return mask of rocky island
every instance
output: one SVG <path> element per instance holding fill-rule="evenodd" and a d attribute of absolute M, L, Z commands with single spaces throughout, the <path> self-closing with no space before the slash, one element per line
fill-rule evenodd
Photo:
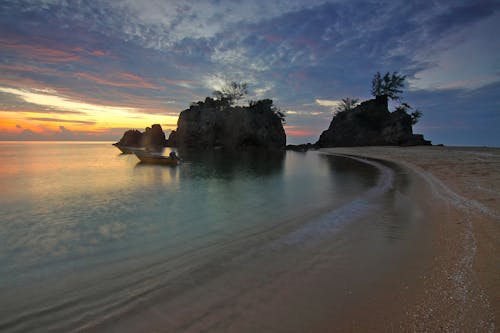
<path fill-rule="evenodd" d="M 350 110 L 341 111 L 334 116 L 327 130 L 323 131 L 319 139 L 315 145 L 319 148 L 334 147 L 375 146 L 404 146 L 429 145 L 432 143 L 424 139 L 423 135 L 413 134 L 412 127 L 412 116 L 400 108 L 390 113 L 388 106 L 388 98 L 385 94 L 364 102 Z"/>
<path fill-rule="evenodd" d="M 118 142 L 114 144 L 118 147 L 143 148 L 158 148 L 167 146 L 167 141 L 164 133 L 160 124 L 154 124 L 150 127 L 147 127 L 143 133 L 138 130 L 132 129 L 125 132 L 122 137 Z"/>
<path fill-rule="evenodd" d="M 177 129 L 170 134 L 168 141 L 171 146 L 202 149 L 217 148 L 223 148 L 229 150 L 252 148 L 271 150 L 281 150 L 285 148 L 286 136 L 282 123 L 282 118 L 279 111 L 273 105 L 273 100 L 267 99 L 253 102 L 248 106 L 231 106 L 223 100 L 218 100 L 208 97 L 203 101 L 194 103 L 187 109 L 180 113 L 177 125 Z"/>
<path fill-rule="evenodd" d="M 403 102 L 401 97 L 406 77 L 395 72 L 391 73 L 387 72 L 383 76 L 377 71 L 372 80 L 371 93 L 375 98 L 363 102 L 358 105 L 358 100 L 349 98 L 342 99 L 327 130 L 323 131 L 315 145 L 316 148 L 369 146 L 408 146 L 431 145 L 430 141 L 424 139 L 423 135 L 413 133 L 412 125 L 417 123 L 422 114 L 418 109 L 410 112 L 413 108 L 407 103 Z M 393 112 L 389 111 L 388 104 L 389 98 L 400 103 Z"/>

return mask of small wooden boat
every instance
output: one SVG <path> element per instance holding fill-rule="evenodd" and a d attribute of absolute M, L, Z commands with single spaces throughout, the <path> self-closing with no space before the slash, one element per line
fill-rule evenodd
<path fill-rule="evenodd" d="M 134 153 L 141 162 L 141 163 L 154 164 L 164 165 L 175 166 L 180 164 L 180 160 L 177 158 L 169 156 L 165 156 L 157 154 L 153 154 L 148 152 L 142 151 L 135 151 Z"/>

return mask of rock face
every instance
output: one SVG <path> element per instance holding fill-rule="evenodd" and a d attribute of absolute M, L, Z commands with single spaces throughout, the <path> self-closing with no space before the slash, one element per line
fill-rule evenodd
<path fill-rule="evenodd" d="M 141 142 L 142 134 L 140 131 L 136 130 L 127 130 L 123 135 L 121 139 L 115 145 L 130 147 L 141 147 Z"/>
<path fill-rule="evenodd" d="M 159 147 L 163 147 L 167 145 L 167 141 L 164 133 L 160 124 L 155 124 L 150 127 L 147 127 L 143 133 L 137 130 L 127 130 L 122 137 L 116 144 L 120 146 L 135 147 L 146 147 L 150 148 Z"/>
<path fill-rule="evenodd" d="M 422 135 L 413 134 L 410 115 L 403 111 L 395 111 L 391 113 L 388 109 L 388 100 L 386 96 L 380 96 L 375 99 L 369 100 L 362 103 L 350 111 L 343 111 L 334 116 L 328 129 L 323 132 L 315 145 L 319 147 L 362 146 L 387 145 L 429 145 L 432 143 L 424 139 Z"/>
<path fill-rule="evenodd" d="M 218 101 L 207 97 L 204 102 L 198 102 L 180 113 L 177 125 L 177 130 L 172 132 L 168 141 L 169 145 L 181 147 L 203 149 L 220 147 L 229 150 L 241 149 L 254 147 L 264 149 L 285 149 L 286 135 L 280 117 L 273 107 L 272 100 L 264 100 L 254 103 L 248 107 L 232 107 L 222 104 Z"/>
<path fill-rule="evenodd" d="M 165 135 L 160 124 L 153 124 L 151 128 L 147 127 L 142 135 L 141 141 L 141 145 L 144 147 L 164 147 L 167 145 L 167 141 L 165 137 Z"/>

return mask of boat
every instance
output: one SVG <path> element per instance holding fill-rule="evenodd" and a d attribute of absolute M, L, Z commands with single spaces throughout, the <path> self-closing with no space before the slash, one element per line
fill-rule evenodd
<path fill-rule="evenodd" d="M 134 153 L 141 162 L 141 163 L 152 164 L 164 165 L 175 166 L 180 164 L 180 159 L 176 157 L 172 156 L 166 156 L 145 151 L 134 151 Z"/>
<path fill-rule="evenodd" d="M 124 154 L 132 154 L 136 151 L 140 151 L 144 149 L 143 148 L 137 147 L 126 146 L 120 145 L 116 143 L 112 144 L 112 145 L 116 147 Z"/>

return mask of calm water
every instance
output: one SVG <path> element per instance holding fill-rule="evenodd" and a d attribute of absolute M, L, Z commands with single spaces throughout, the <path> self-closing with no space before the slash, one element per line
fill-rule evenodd
<path fill-rule="evenodd" d="M 335 219 L 345 221 L 364 204 L 356 198 L 380 187 L 380 170 L 371 165 L 344 158 L 329 156 L 315 152 L 301 153 L 250 153 L 226 154 L 221 152 L 199 153 L 189 152 L 179 153 L 186 161 L 178 167 L 143 165 L 132 155 L 122 155 L 108 143 L 68 143 L 0 142 L 0 331 L 69 331 L 86 327 L 134 309 L 139 302 L 152 300 L 175 283 L 194 277 L 200 283 L 217 273 L 212 262 L 229 261 L 258 249 L 311 241 L 315 233 L 336 223 Z M 183 293 L 181 283 L 172 293 Z"/>

